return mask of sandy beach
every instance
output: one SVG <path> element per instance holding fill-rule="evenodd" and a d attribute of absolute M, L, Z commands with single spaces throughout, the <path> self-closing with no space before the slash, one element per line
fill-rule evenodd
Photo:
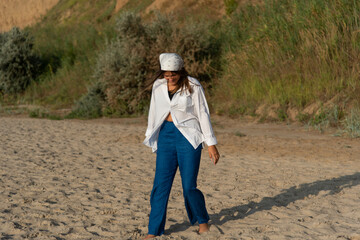
<path fill-rule="evenodd" d="M 218 146 L 221 156 L 219 164 L 215 167 L 209 159 L 207 149 L 203 149 L 201 167 L 198 180 L 198 187 L 204 193 L 211 222 L 211 231 L 200 236 L 196 233 L 197 227 L 189 224 L 184 206 L 179 172 L 175 179 L 168 207 L 166 234 L 156 239 L 246 239 L 279 240 L 283 239 L 360 240 L 360 140 L 334 136 L 330 133 L 321 134 L 314 130 L 308 130 L 303 126 L 269 123 L 260 124 L 212 115 L 213 126 L 219 142 Z M 146 118 L 122 119 L 73 120 L 59 121 L 21 117 L 0 117 L 0 239 L 140 239 L 147 234 L 148 215 L 150 210 L 149 200 L 155 168 L 155 154 L 142 144 L 146 127 Z"/>

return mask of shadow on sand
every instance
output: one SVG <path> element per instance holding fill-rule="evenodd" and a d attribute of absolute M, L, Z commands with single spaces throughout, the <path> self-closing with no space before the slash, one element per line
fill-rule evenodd
<path fill-rule="evenodd" d="M 236 206 L 229 208 L 223 209 L 218 213 L 210 215 L 210 218 L 215 227 L 217 227 L 221 234 L 223 234 L 223 232 L 219 226 L 220 226 L 227 222 L 244 218 L 259 211 L 268 210 L 275 206 L 284 207 L 293 202 L 298 200 L 302 200 L 306 197 L 318 195 L 320 191 L 330 191 L 325 195 L 334 195 L 346 188 L 350 188 L 360 184 L 360 172 L 331 179 L 317 181 L 312 183 L 307 183 L 285 189 L 279 194 L 273 197 L 265 197 L 259 202 L 249 202 L 248 204 Z M 187 221 L 183 223 L 177 223 L 170 226 L 166 233 L 169 234 L 185 230 L 191 226 Z"/>

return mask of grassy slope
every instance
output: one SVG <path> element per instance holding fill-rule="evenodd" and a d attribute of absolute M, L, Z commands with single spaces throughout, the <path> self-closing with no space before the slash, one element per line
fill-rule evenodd
<path fill-rule="evenodd" d="M 120 12 L 114 13 L 116 1 L 102 0 L 63 0 L 48 12 L 41 22 L 29 29 L 35 40 L 35 49 L 43 58 L 47 60 L 46 72 L 31 85 L 20 100 L 23 103 L 29 103 L 37 105 L 42 105 L 52 109 L 70 108 L 77 99 L 87 91 L 87 87 L 92 84 L 92 70 L 96 62 L 97 53 L 106 47 L 106 41 L 114 37 L 114 32 L 111 30 L 115 23 L 116 16 L 126 10 L 143 11 L 152 1 L 129 1 Z"/>
<path fill-rule="evenodd" d="M 221 67 L 214 82 L 209 102 L 217 113 L 230 115 L 255 114 L 285 120 L 290 117 L 289 110 L 294 110 L 299 120 L 308 120 L 310 115 L 324 106 L 341 111 L 336 118 L 342 117 L 359 103 L 359 48 L 359 5 L 356 1 L 336 0 L 327 1 L 311 0 L 305 4 L 300 0 L 289 1 L 285 0 L 280 1 L 266 0 L 263 4 L 251 5 L 244 3 L 239 5 L 235 13 L 220 20 L 211 31 L 223 44 Z M 106 39 L 113 38 L 112 26 L 117 15 L 126 10 L 141 12 L 146 19 L 151 19 L 151 15 L 144 14 L 145 10 L 154 0 L 139 0 L 129 1 L 119 13 L 114 13 L 116 1 L 94 0 L 63 0 L 50 11 L 40 23 L 29 29 L 35 37 L 37 51 L 48 59 L 47 72 L 26 91 L 20 102 L 38 104 L 57 109 L 71 107 L 76 99 L 85 93 L 92 80 L 92 71 L 98 51 L 104 50 Z M 198 18 L 209 21 L 219 19 L 210 8 L 191 8 L 189 12 L 177 11 L 176 17 L 183 20 L 188 18 L 186 14 L 192 12 Z M 322 111 L 318 112 L 317 120 L 322 121 Z M 232 8 L 235 1 L 227 1 Z M 316 106 L 308 111 L 314 102 Z"/>
<path fill-rule="evenodd" d="M 46 71 L 40 78 L 30 86 L 22 99 L 24 102 L 47 106 L 53 108 L 63 108 L 69 107 L 84 93 L 91 80 L 91 68 L 95 63 L 96 53 L 103 48 L 106 38 L 111 37 L 111 32 L 106 30 L 113 24 L 111 20 L 113 11 L 115 7 L 115 1 L 98 0 L 84 1 L 65 0 L 60 2 L 52 9 L 47 14 L 41 22 L 29 29 L 33 35 L 35 40 L 35 49 L 43 58 L 47 60 Z"/>
<path fill-rule="evenodd" d="M 262 4 L 253 6 L 249 5 L 241 6 L 230 22 L 223 29 L 224 42 L 223 69 L 222 75 L 217 82 L 213 99 L 216 104 L 215 108 L 220 113 L 225 113 L 234 115 L 249 114 L 269 115 L 273 118 L 285 120 L 289 117 L 289 109 L 300 113 L 299 117 L 319 111 L 332 111 L 336 108 L 349 113 L 358 103 L 360 98 L 358 93 L 360 89 L 359 79 L 360 69 L 359 61 L 360 51 L 360 17 L 360 5 L 359 1 L 335 0 L 328 1 L 312 0 L 308 1 L 296 0 L 291 1 L 285 0 L 269 0 Z M 261 111 L 256 111 L 259 106 L 263 106 Z M 339 114 L 339 118 L 345 114 Z"/>
<path fill-rule="evenodd" d="M 106 46 L 106 42 L 114 37 L 113 27 L 117 16 L 125 11 L 134 11 L 143 15 L 150 22 L 156 12 L 145 13 L 145 9 L 152 4 L 154 0 L 136 0 L 128 1 L 119 12 L 115 13 L 116 0 L 112 1 L 106 0 L 62 0 L 44 16 L 43 20 L 34 26 L 29 28 L 35 40 L 35 51 L 48 61 L 46 68 L 46 72 L 30 86 L 22 97 L 18 99 L 18 103 L 40 105 L 53 109 L 70 108 L 76 100 L 87 91 L 87 87 L 92 84 L 92 70 L 96 62 L 96 57 L 99 51 L 103 50 Z M 204 18 L 207 14 L 215 12 L 210 8 L 204 8 L 204 14 L 197 13 L 196 18 Z M 175 15 L 179 18 L 186 19 L 184 16 L 185 11 L 178 11 Z M 197 11 L 197 8 L 187 8 L 193 13 Z M 194 5 L 191 0 L 187 4 Z"/>

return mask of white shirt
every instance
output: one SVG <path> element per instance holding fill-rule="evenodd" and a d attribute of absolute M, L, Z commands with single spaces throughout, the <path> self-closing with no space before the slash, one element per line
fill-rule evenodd
<path fill-rule="evenodd" d="M 202 143 L 204 142 L 209 146 L 218 144 L 212 128 L 210 120 L 210 114 L 203 88 L 198 80 L 189 76 L 189 83 L 193 91 L 194 92 L 190 94 L 188 90 L 184 90 L 181 94 L 181 88 L 176 92 L 171 101 L 168 94 L 167 80 L 165 78 L 156 80 L 153 85 L 148 118 L 148 126 L 145 135 L 146 137 L 143 143 L 147 146 L 151 147 L 153 152 L 157 152 L 157 143 L 161 125 L 170 112 L 174 124 L 195 149 Z"/>

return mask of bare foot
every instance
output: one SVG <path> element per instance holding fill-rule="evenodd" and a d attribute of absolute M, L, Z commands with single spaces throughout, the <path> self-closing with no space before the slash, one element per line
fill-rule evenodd
<path fill-rule="evenodd" d="M 155 238 L 157 236 L 153 235 L 150 234 L 148 235 L 144 238 L 144 240 L 149 239 Z"/>
<path fill-rule="evenodd" d="M 208 223 L 202 223 L 204 224 L 199 224 L 199 232 L 198 230 L 199 234 L 204 233 L 209 231 L 209 227 Z"/>

